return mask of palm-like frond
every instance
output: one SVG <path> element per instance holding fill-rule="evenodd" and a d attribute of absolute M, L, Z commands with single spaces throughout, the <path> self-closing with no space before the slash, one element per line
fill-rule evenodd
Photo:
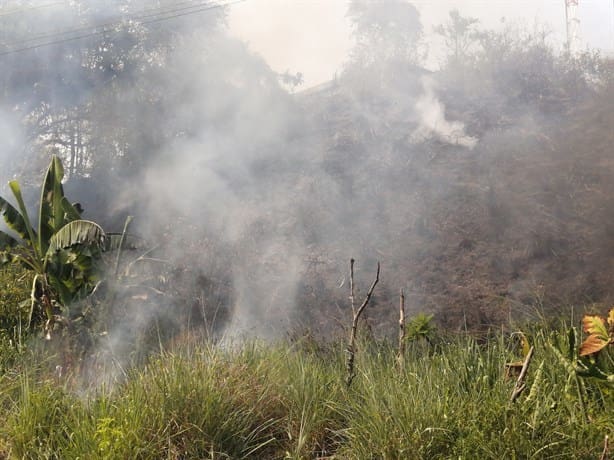
<path fill-rule="evenodd" d="M 64 194 L 62 184 L 64 173 L 63 167 L 58 157 L 54 155 L 48 168 L 42 185 L 40 201 L 38 231 L 39 245 L 41 254 L 45 254 L 52 235 L 72 219 L 68 219 L 63 206 Z"/>
<path fill-rule="evenodd" d="M 87 245 L 91 246 L 104 247 L 106 236 L 104 230 L 99 225 L 94 222 L 86 220 L 75 220 L 65 225 L 52 235 L 49 241 L 49 246 L 47 254 L 53 253 L 55 251 L 77 245 Z"/>
<path fill-rule="evenodd" d="M 23 216 L 16 208 L 3 198 L 0 196 L 0 214 L 2 214 L 6 223 L 9 228 L 17 233 L 22 239 L 26 240 L 30 239 L 30 235 L 26 221 Z"/>
<path fill-rule="evenodd" d="M 42 258 L 42 253 L 40 247 L 38 244 L 36 233 L 33 228 L 28 215 L 23 198 L 20 187 L 17 181 L 14 180 L 9 182 L 9 186 L 11 189 L 19 207 L 19 213 L 20 217 L 17 217 L 15 221 L 15 227 L 11 227 L 11 224 L 7 222 L 8 225 L 26 240 L 30 242 L 31 246 L 36 253 L 37 257 Z"/>
<path fill-rule="evenodd" d="M 79 220 L 81 217 L 80 213 L 77 210 L 70 202 L 66 197 L 63 197 L 61 203 L 65 219 L 67 223 L 74 220 Z"/>

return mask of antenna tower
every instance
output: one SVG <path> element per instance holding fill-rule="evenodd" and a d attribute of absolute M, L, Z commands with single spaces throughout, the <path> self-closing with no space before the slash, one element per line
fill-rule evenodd
<path fill-rule="evenodd" d="M 579 0 L 565 0 L 567 45 L 570 54 L 574 54 L 579 51 L 579 41 L 580 21 L 578 15 L 578 6 Z"/>

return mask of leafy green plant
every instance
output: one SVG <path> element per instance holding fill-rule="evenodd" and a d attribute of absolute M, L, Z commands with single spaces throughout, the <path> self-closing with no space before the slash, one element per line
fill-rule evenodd
<path fill-rule="evenodd" d="M 433 318 L 432 314 L 419 313 L 411 319 L 407 327 L 406 340 L 410 341 L 414 341 L 422 339 L 430 343 L 436 330 L 436 328 L 432 322 Z"/>
<path fill-rule="evenodd" d="M 102 459 L 109 459 L 113 458 L 114 452 L 113 448 L 124 440 L 125 436 L 123 431 L 116 426 L 115 421 L 112 417 L 104 417 L 98 420 L 94 437 L 96 441 L 98 453 Z"/>
<path fill-rule="evenodd" d="M 62 184 L 64 173 L 62 164 L 58 156 L 53 156 L 42 185 L 38 215 L 38 228 L 35 229 L 26 208 L 19 183 L 13 180 L 9 184 L 19 209 L 0 196 L 0 211 L 7 225 L 14 235 L 0 231 L 0 264 L 17 263 L 34 273 L 31 292 L 31 304 L 29 324 L 38 311 L 46 318 L 45 329 L 48 337 L 57 321 L 67 320 L 62 310 L 76 300 L 84 297 L 91 292 L 99 278 L 97 263 L 104 248 L 106 236 L 102 228 L 94 222 L 81 219 L 78 211 L 64 195 Z"/>

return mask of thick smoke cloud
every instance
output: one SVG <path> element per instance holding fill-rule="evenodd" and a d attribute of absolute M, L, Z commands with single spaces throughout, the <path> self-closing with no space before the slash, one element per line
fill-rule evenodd
<path fill-rule="evenodd" d="M 352 60 L 334 82 L 292 95 L 282 89 L 274 72 L 244 44 L 228 36 L 218 18 L 204 25 L 188 21 L 153 27 L 123 26 L 100 45 L 90 49 L 80 44 L 56 65 L 61 78 L 46 77 L 34 83 L 41 91 L 21 113 L 28 120 L 51 120 L 30 145 L 44 159 L 57 150 L 69 165 L 71 156 L 76 158 L 65 189 L 84 204 L 86 217 L 102 221 L 107 229 L 120 230 L 124 215 L 135 215 L 134 230 L 158 248 L 152 258 L 169 263 L 155 294 L 130 293 L 126 319 L 107 336 L 118 351 L 125 336 L 150 327 L 160 315 L 173 322 L 178 302 L 220 320 L 215 332 L 230 339 L 253 335 L 274 338 L 300 326 L 325 334 L 348 316 L 348 261 L 357 258 L 356 283 L 364 294 L 379 259 L 384 265 L 369 321 L 381 331 L 391 330 L 398 288 L 407 288 L 410 311 L 434 311 L 447 326 L 481 326 L 506 319 L 509 309 L 525 302 L 553 269 L 553 253 L 569 262 L 576 247 L 571 242 L 581 201 L 569 216 L 560 201 L 554 218 L 547 217 L 554 197 L 563 193 L 564 174 L 553 151 L 562 146 L 550 140 L 573 101 L 567 96 L 583 94 L 581 64 L 562 74 L 562 62 L 541 45 L 524 39 L 516 46 L 493 34 L 473 47 L 484 51 L 434 73 L 423 69 L 420 60 L 425 51 L 418 11 L 404 2 L 391 2 L 395 8 L 367 8 L 368 2 L 355 2 L 360 34 Z M 37 50 L 38 66 L 54 69 L 57 48 Z M 17 147 L 26 140 L 16 137 L 11 115 L 0 116 L 0 131 L 14 133 L 10 144 Z M 404 21 L 387 37 L 381 25 L 394 20 Z M 582 250 L 589 251 L 598 236 L 591 234 Z M 521 179 L 523 164 L 532 169 L 528 179 Z M 12 159 L 17 150 L 4 149 L 2 155 Z M 566 167 L 575 162 L 571 152 L 564 157 Z M 536 173 L 544 167 L 552 181 Z"/>

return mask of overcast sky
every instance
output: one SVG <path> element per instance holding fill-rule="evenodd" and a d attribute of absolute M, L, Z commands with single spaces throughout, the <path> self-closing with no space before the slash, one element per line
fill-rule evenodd
<path fill-rule="evenodd" d="M 231 7 L 229 18 L 230 29 L 235 35 L 248 42 L 252 50 L 262 55 L 275 71 L 303 72 L 306 87 L 329 80 L 344 62 L 351 42 L 349 25 L 345 17 L 347 0 L 247 0 Z M 537 23 L 548 27 L 552 32 L 553 39 L 563 42 L 565 27 L 565 0 L 417 0 L 412 2 L 420 11 L 425 32 L 432 33 L 433 26 L 444 22 L 450 10 L 456 8 L 464 15 L 478 18 L 482 24 L 491 28 L 500 27 L 502 16 L 506 22 L 522 23 L 530 27 Z M 581 38 L 584 45 L 612 52 L 614 39 L 613 16 L 614 0 L 579 0 L 579 11 Z M 437 56 L 431 56 L 432 62 L 436 61 Z M 385 6 L 386 0 L 377 1 Z"/>

